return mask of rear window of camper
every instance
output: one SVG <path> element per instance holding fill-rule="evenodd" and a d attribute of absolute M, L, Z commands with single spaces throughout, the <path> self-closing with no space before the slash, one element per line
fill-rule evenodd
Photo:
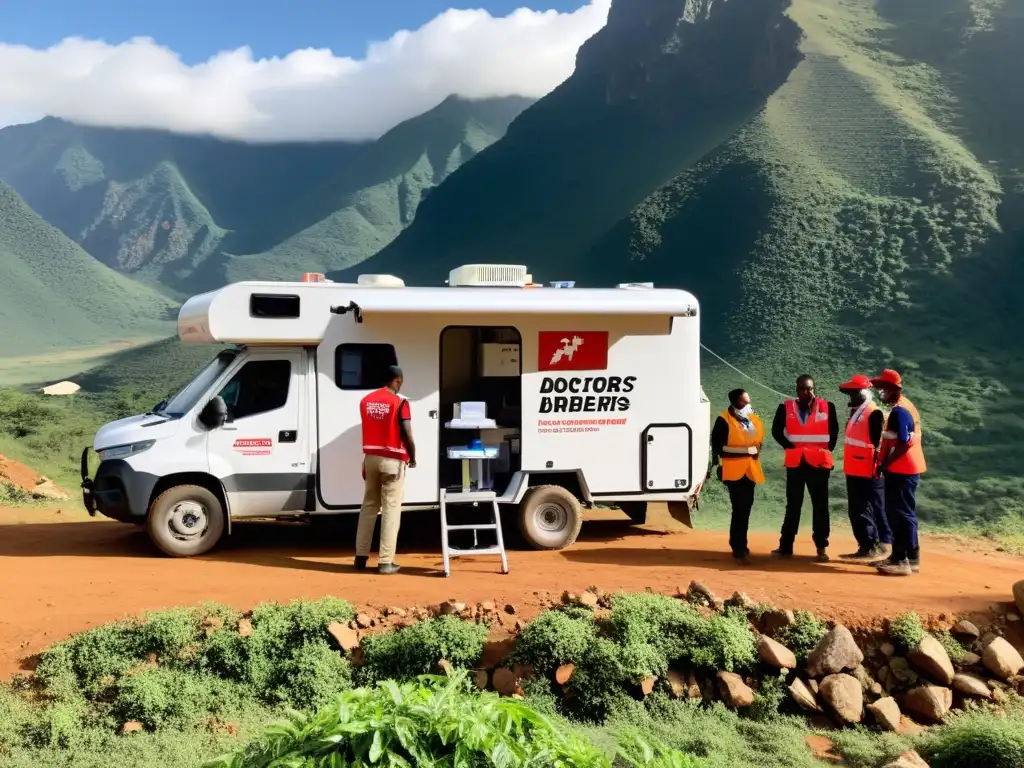
<path fill-rule="evenodd" d="M 378 389 L 388 383 L 388 367 L 398 364 L 394 347 L 389 344 L 343 344 L 336 347 L 335 360 L 335 380 L 338 387 L 344 390 L 369 390 Z"/>

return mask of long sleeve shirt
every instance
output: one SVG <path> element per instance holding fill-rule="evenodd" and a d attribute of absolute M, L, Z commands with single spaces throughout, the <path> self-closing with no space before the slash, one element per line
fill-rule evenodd
<path fill-rule="evenodd" d="M 771 433 L 774 440 L 785 449 L 791 449 L 796 446 L 785 436 L 786 420 L 786 413 L 785 404 L 780 404 L 773 419 Z M 829 450 L 834 450 L 839 438 L 839 427 L 837 414 L 835 406 L 832 402 L 828 400 Z M 805 407 L 797 401 L 802 415 L 806 417 L 810 410 L 809 406 Z"/>

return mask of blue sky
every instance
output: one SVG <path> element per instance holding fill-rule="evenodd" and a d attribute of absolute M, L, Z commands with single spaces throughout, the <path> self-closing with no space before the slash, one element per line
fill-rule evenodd
<path fill-rule="evenodd" d="M 256 58 L 286 54 L 301 47 L 327 47 L 339 55 L 362 56 L 368 41 L 388 39 L 397 29 L 416 29 L 448 8 L 482 8 L 500 17 L 524 5 L 539 10 L 571 11 L 585 4 L 585 0 L 484 0 L 453 2 L 442 0 L 274 0 L 177 0 L 173 3 L 131 0 L 0 0 L 0 41 L 46 48 L 71 35 L 117 44 L 137 35 L 149 36 L 180 54 L 186 64 L 201 62 L 218 51 L 250 45 Z"/>

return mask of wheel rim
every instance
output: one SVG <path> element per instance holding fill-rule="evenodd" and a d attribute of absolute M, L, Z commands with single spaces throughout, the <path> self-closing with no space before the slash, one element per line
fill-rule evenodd
<path fill-rule="evenodd" d="M 187 500 L 178 503 L 171 510 L 168 522 L 168 526 L 171 533 L 176 539 L 184 541 L 192 541 L 200 538 L 205 534 L 209 524 L 209 515 L 205 506 L 199 502 L 192 500 Z"/>
<path fill-rule="evenodd" d="M 535 518 L 538 529 L 545 533 L 552 534 L 560 533 L 568 527 L 569 521 L 569 514 L 565 508 L 559 504 L 551 502 L 546 502 L 537 507 L 535 513 Z"/>

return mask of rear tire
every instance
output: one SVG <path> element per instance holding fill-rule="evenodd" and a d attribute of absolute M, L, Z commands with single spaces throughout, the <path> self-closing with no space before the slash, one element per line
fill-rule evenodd
<path fill-rule="evenodd" d="M 530 548 L 545 550 L 559 550 L 570 546 L 576 541 L 581 529 L 583 517 L 581 504 L 574 494 L 559 486 L 546 485 L 534 487 L 528 490 L 519 507 L 519 529 Z"/>
<path fill-rule="evenodd" d="M 180 485 L 168 489 L 155 499 L 150 508 L 146 523 L 147 532 L 152 542 L 165 554 L 177 557 L 189 557 L 204 554 L 213 548 L 222 538 L 225 527 L 225 514 L 224 507 L 217 495 L 204 487 L 193 485 Z"/>

